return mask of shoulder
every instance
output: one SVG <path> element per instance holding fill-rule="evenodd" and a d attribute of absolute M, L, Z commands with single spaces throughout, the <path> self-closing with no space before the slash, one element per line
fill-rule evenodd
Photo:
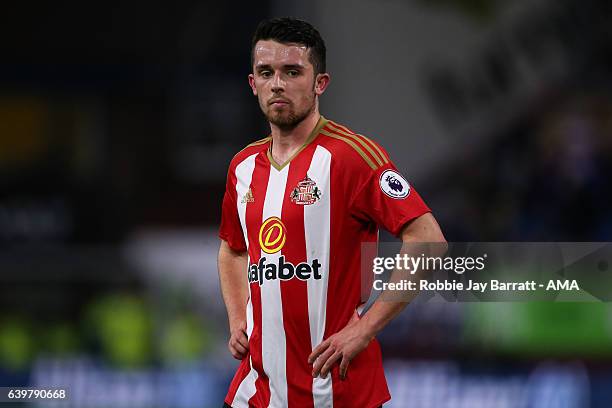
<path fill-rule="evenodd" d="M 253 142 L 249 144 L 235 154 L 230 163 L 230 170 L 234 170 L 237 166 L 249 157 L 253 155 L 257 154 L 267 149 L 271 140 L 271 135 L 262 139 Z"/>
<path fill-rule="evenodd" d="M 345 126 L 330 120 L 323 127 L 320 132 L 323 137 L 321 142 L 331 153 L 334 160 L 352 168 L 375 171 L 387 165 L 391 162 L 385 149 L 372 139 L 356 132 Z"/>

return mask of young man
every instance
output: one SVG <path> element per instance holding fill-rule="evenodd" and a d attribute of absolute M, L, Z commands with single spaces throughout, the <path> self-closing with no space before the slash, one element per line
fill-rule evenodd
<path fill-rule="evenodd" d="M 241 362 L 225 399 L 225 407 L 378 407 L 390 398 L 383 371 L 380 349 L 374 336 L 404 307 L 406 303 L 376 301 L 368 312 L 360 317 L 357 311 L 361 303 L 360 242 L 376 242 L 379 225 L 408 242 L 445 242 L 439 226 L 418 194 L 399 173 L 382 146 L 319 115 L 318 99 L 331 81 L 325 67 L 325 45 L 316 29 L 306 22 L 289 18 L 280 18 L 262 22 L 256 30 L 252 45 L 252 72 L 249 83 L 270 125 L 271 135 L 244 148 L 231 160 L 223 204 L 220 233 L 219 272 L 222 292 L 228 313 L 230 330 L 229 351 Z"/>

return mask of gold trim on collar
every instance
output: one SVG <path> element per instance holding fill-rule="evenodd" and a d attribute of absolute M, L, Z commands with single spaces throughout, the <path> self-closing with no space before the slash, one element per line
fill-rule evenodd
<path fill-rule="evenodd" d="M 267 137 L 251 143 L 246 146 L 239 151 L 239 152 L 234 155 L 234 157 L 236 156 L 248 148 L 260 145 L 267 143 L 271 140 L 271 136 L 269 136 Z"/>
<path fill-rule="evenodd" d="M 378 167 L 352 139 L 346 136 L 339 135 L 329 132 L 325 130 L 321 130 L 321 134 L 336 139 L 341 140 L 351 146 L 364 160 L 373 170 L 376 170 Z"/>
<path fill-rule="evenodd" d="M 334 131 L 350 138 L 360 143 L 371 155 L 375 159 L 379 166 L 381 166 L 388 163 L 388 160 L 376 143 L 373 142 L 368 138 L 360 134 L 353 133 L 346 128 L 332 121 L 329 121 L 329 125 Z M 370 146 L 370 144 L 374 146 L 379 155 L 378 156 Z"/>
<path fill-rule="evenodd" d="M 276 162 L 272 156 L 271 152 L 272 146 L 272 141 L 267 151 L 267 156 L 272 167 L 279 171 L 280 171 L 294 158 L 312 142 L 320 132 L 323 127 L 328 123 L 328 120 L 321 115 L 316 125 L 302 146 L 297 150 L 281 165 Z"/>

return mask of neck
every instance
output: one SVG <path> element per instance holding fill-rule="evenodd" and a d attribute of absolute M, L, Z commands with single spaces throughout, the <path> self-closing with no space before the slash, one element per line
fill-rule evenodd
<path fill-rule="evenodd" d="M 294 127 L 289 129 L 282 128 L 270 123 L 271 128 L 272 142 L 272 157 L 281 165 L 289 159 L 293 153 L 299 149 L 306 141 L 317 124 L 320 118 L 319 110 L 316 107 L 307 117 Z"/>

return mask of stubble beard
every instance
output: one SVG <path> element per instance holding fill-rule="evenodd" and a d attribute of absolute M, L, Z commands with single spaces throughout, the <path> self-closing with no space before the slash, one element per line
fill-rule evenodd
<path fill-rule="evenodd" d="M 280 110 L 276 110 L 269 107 L 264 113 L 269 122 L 283 130 L 289 130 L 293 129 L 305 119 L 308 115 L 314 111 L 315 107 L 315 99 L 313 94 L 310 105 L 303 110 L 298 112 L 294 111 L 292 105 L 287 106 L 287 112 Z"/>

